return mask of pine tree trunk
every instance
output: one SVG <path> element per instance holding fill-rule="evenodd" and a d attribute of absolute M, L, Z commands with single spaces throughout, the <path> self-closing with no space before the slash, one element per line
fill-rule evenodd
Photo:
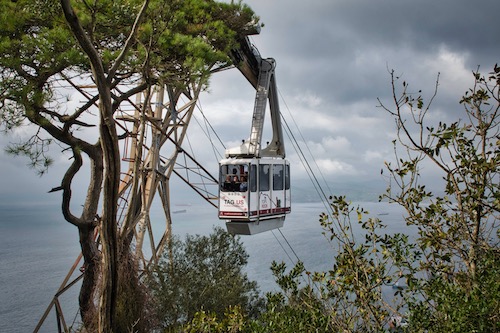
<path fill-rule="evenodd" d="M 83 226 L 79 228 L 79 235 L 83 258 L 85 263 L 83 269 L 84 275 L 79 297 L 79 304 L 82 320 L 87 331 L 94 331 L 96 326 L 95 318 L 97 314 L 97 310 L 94 302 L 96 290 L 97 290 L 99 277 L 101 256 L 95 238 L 95 226 Z"/>
<path fill-rule="evenodd" d="M 116 325 L 115 321 L 118 284 L 118 263 L 117 212 L 118 198 L 120 178 L 120 154 L 115 124 L 113 117 L 111 103 L 111 95 L 108 90 L 108 96 L 102 96 L 104 91 L 100 90 L 100 98 L 101 104 L 100 108 L 101 114 L 100 135 L 104 158 L 103 209 L 103 214 L 100 232 L 101 232 L 102 258 L 102 269 L 101 273 L 102 285 L 99 308 L 99 332 L 115 332 Z M 109 100 L 109 104 L 105 102 Z"/>

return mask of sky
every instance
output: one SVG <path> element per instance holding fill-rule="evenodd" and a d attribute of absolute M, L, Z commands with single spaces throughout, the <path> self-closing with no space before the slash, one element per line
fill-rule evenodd
<path fill-rule="evenodd" d="M 334 185 L 348 182 L 363 183 L 385 181 L 380 173 L 385 161 L 394 160 L 392 141 L 395 137 L 395 126 L 389 115 L 379 107 L 378 98 L 387 105 L 392 106 L 389 70 L 411 85 L 409 90 L 422 90 L 424 98 L 432 95 L 439 74 L 438 95 L 428 116 L 431 122 L 444 121 L 449 123 L 465 116 L 459 102 L 461 95 L 473 85 L 472 72 L 480 66 L 481 71 L 489 72 L 499 59 L 500 49 L 497 36 L 500 28 L 496 15 L 500 9 L 500 2 L 492 0 L 473 2 L 469 1 L 343 0 L 247 0 L 247 4 L 259 15 L 264 26 L 260 34 L 250 38 L 264 58 L 271 57 L 277 61 L 276 75 L 282 113 L 304 150 L 312 154 L 308 161 L 319 168 L 325 179 Z M 210 93 L 202 99 L 204 112 L 230 147 L 237 145 L 246 129 L 249 134 L 254 92 L 237 71 L 220 73 L 212 78 Z M 308 179 L 292 144 L 287 144 L 287 156 L 292 162 L 294 179 Z"/>
<path fill-rule="evenodd" d="M 308 161 L 319 168 L 323 177 L 332 184 L 381 182 L 382 178 L 380 172 L 386 162 L 394 159 L 391 141 L 395 138 L 395 126 L 389 115 L 378 107 L 378 99 L 390 106 L 391 91 L 389 71 L 393 70 L 416 91 L 422 89 L 425 98 L 431 96 L 439 72 L 439 90 L 429 120 L 451 122 L 463 117 L 463 110 L 458 102 L 463 94 L 473 83 L 472 71 L 479 67 L 487 73 L 500 58 L 500 46 L 498 42 L 500 2 L 496 0 L 442 0 L 438 1 L 422 0 L 246 0 L 247 4 L 254 10 L 264 24 L 260 34 L 250 38 L 264 58 L 271 57 L 277 61 L 276 75 L 282 113 L 294 136 L 308 156 Z M 201 95 L 199 106 L 226 148 L 235 146 L 249 136 L 255 91 L 235 68 L 213 75 L 208 91 Z M 49 189 L 58 185 L 63 172 L 56 167 L 41 179 L 27 167 L 25 159 L 7 156 L 1 151 L 0 168 L 4 177 L 0 177 L 0 199 L 23 198 L 30 193 L 35 200 L 44 200 Z M 212 171 L 218 165 L 201 130 L 192 123 L 189 136 L 194 155 Z M 309 179 L 291 142 L 287 141 L 287 157 L 293 164 L 292 178 L 298 182 Z M 0 145 L 5 146 L 12 138 L 0 135 Z M 201 114 L 196 114 L 197 119 L 202 120 Z"/>

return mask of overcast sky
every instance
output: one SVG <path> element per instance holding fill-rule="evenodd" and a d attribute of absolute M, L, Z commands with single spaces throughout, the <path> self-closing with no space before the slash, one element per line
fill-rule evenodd
<path fill-rule="evenodd" d="M 500 2 L 495 0 L 480 1 L 450 0 L 437 1 L 375 0 L 247 0 L 247 4 L 259 15 L 265 26 L 259 35 L 251 38 L 263 57 L 276 58 L 278 87 L 281 95 L 281 110 L 288 122 L 296 121 L 307 145 L 326 178 L 334 182 L 369 179 L 380 179 L 380 171 L 386 161 L 393 159 L 391 142 L 394 138 L 395 126 L 389 115 L 378 108 L 377 97 L 390 104 L 390 79 L 388 70 L 394 69 L 415 91 L 422 89 L 425 97 L 432 94 L 438 73 L 440 77 L 439 92 L 430 116 L 430 120 L 450 122 L 464 116 L 459 101 L 463 93 L 473 84 L 471 72 L 479 66 L 487 73 L 499 59 L 500 46 L 498 42 Z M 244 134 L 248 132 L 254 91 L 247 92 L 244 80 L 238 81 L 239 72 L 219 74 L 212 79 L 211 93 L 202 99 L 205 113 L 211 118 L 228 145 L 237 144 Z M 287 147 L 287 157 L 298 164 L 298 159 L 290 143 Z M 298 165 L 294 171 L 296 179 L 305 176 Z M 238 131 L 230 130 L 238 125 Z M 246 107 L 243 98 L 248 98 Z"/>
<path fill-rule="evenodd" d="M 393 69 L 416 90 L 422 89 L 425 97 L 432 93 L 437 75 L 440 72 L 440 86 L 432 117 L 436 120 L 451 121 L 463 116 L 462 109 L 458 102 L 461 96 L 473 84 L 471 72 L 479 66 L 486 72 L 499 60 L 500 1 L 496 0 L 412 0 L 247 0 L 247 4 L 259 15 L 264 26 L 260 34 L 251 38 L 262 56 L 275 58 L 277 62 L 277 78 L 282 113 L 303 146 L 310 150 L 327 179 L 333 182 L 378 179 L 384 162 L 393 159 L 391 142 L 394 138 L 394 122 L 378 107 L 377 97 L 390 103 L 390 79 L 387 69 Z M 254 91 L 236 69 L 216 74 L 212 79 L 209 93 L 202 95 L 200 102 L 203 111 L 227 147 L 233 146 L 249 136 Z M 0 198 L 6 199 L 5 189 L 21 193 L 26 190 L 44 193 L 59 183 L 60 174 L 53 172 L 40 180 L 25 165 L 27 160 L 6 156 L 2 151 L 0 166 L 3 176 L 0 181 L 3 194 Z M 205 141 L 194 126 L 189 138 L 195 152 L 203 162 L 216 164 Z M 287 157 L 293 162 L 295 179 L 306 178 L 292 144 L 287 144 Z M 298 124 L 302 137 L 295 129 L 294 121 Z M 10 139 L 1 135 L 3 145 Z"/>

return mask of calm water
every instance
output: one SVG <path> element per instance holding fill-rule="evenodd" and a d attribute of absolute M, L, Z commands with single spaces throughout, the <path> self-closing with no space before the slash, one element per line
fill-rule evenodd
<path fill-rule="evenodd" d="M 0 206 L 0 332 L 32 332 L 48 306 L 79 253 L 79 247 L 76 229 L 63 220 L 58 206 L 37 206 L 27 209 L 20 206 Z M 304 262 L 307 270 L 312 271 L 328 270 L 332 266 L 334 251 L 323 235 L 317 217 L 326 208 L 320 203 L 303 203 L 294 205 L 293 210 L 285 222 L 285 226 L 279 231 L 268 232 L 252 236 L 241 236 L 250 257 L 247 270 L 250 279 L 258 281 L 261 291 L 270 291 L 276 288 L 270 269 L 272 261 L 285 261 L 290 268 L 294 263 L 297 257 Z M 183 237 L 186 233 L 199 234 L 209 234 L 214 225 L 225 226 L 216 217 L 216 210 L 207 204 L 195 204 L 178 209 L 186 209 L 185 213 L 174 214 L 173 232 Z M 381 218 L 388 226 L 388 232 L 404 232 L 406 227 L 402 221 L 402 212 L 399 207 L 382 203 L 361 203 L 372 215 Z M 79 286 L 72 288 L 60 298 L 68 326 L 75 318 L 77 309 L 76 302 Z M 51 311 L 40 332 L 57 332 L 54 311 Z M 161 223 L 161 214 L 152 214 L 152 220 L 156 219 Z"/>

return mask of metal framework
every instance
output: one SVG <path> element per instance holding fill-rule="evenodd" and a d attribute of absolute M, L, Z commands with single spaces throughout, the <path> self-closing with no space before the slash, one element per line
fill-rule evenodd
<path fill-rule="evenodd" d="M 126 131 L 123 160 L 128 164 L 128 171 L 123 174 L 120 190 L 122 201 L 120 205 L 125 216 L 133 216 L 133 220 L 128 223 L 135 228 L 135 246 L 138 258 L 143 261 L 143 266 L 147 267 L 150 262 L 157 262 L 159 254 L 163 251 L 171 232 L 172 223 L 170 201 L 170 188 L 169 181 L 173 174 L 178 176 L 216 208 L 217 195 L 208 190 L 207 186 L 213 185 L 216 192 L 217 179 L 213 176 L 187 152 L 182 147 L 201 89 L 200 85 L 188 90 L 175 90 L 170 87 L 156 87 L 150 95 L 143 94 L 137 95 L 137 100 L 131 111 L 122 110 L 122 114 L 117 116 L 117 120 L 132 124 L 132 131 Z M 154 238 L 150 217 L 150 210 L 156 195 L 160 197 L 165 217 L 165 224 L 161 237 L 157 242 Z M 202 182 L 198 184 L 190 180 L 189 173 L 198 175 Z M 129 198 L 133 196 L 139 199 L 134 206 L 129 205 Z M 123 221 L 122 227 L 127 223 Z"/>
<path fill-rule="evenodd" d="M 217 194 L 218 182 L 195 158 L 182 148 L 198 99 L 202 86 L 201 82 L 181 89 L 168 86 L 156 86 L 150 91 L 140 93 L 135 96 L 135 101 L 130 100 L 121 107 L 115 118 L 120 129 L 122 141 L 122 171 L 120 188 L 119 217 L 119 230 L 134 228 L 134 247 L 142 269 L 146 269 L 151 263 L 157 263 L 171 235 L 172 216 L 170 186 L 169 181 L 173 175 L 176 175 L 213 206 L 217 207 Z M 80 254 L 70 269 L 39 322 L 34 332 L 38 332 L 54 308 L 58 332 L 69 332 L 68 326 L 59 297 L 78 282 L 84 275 L 78 270 L 82 265 L 82 255 Z M 160 226 L 156 225 L 154 234 L 150 214 L 155 196 L 160 198 L 163 209 L 165 222 L 158 232 Z M 79 85 L 78 91 L 90 101 L 97 94 L 95 87 Z M 77 86 L 70 82 L 73 87 Z"/>

